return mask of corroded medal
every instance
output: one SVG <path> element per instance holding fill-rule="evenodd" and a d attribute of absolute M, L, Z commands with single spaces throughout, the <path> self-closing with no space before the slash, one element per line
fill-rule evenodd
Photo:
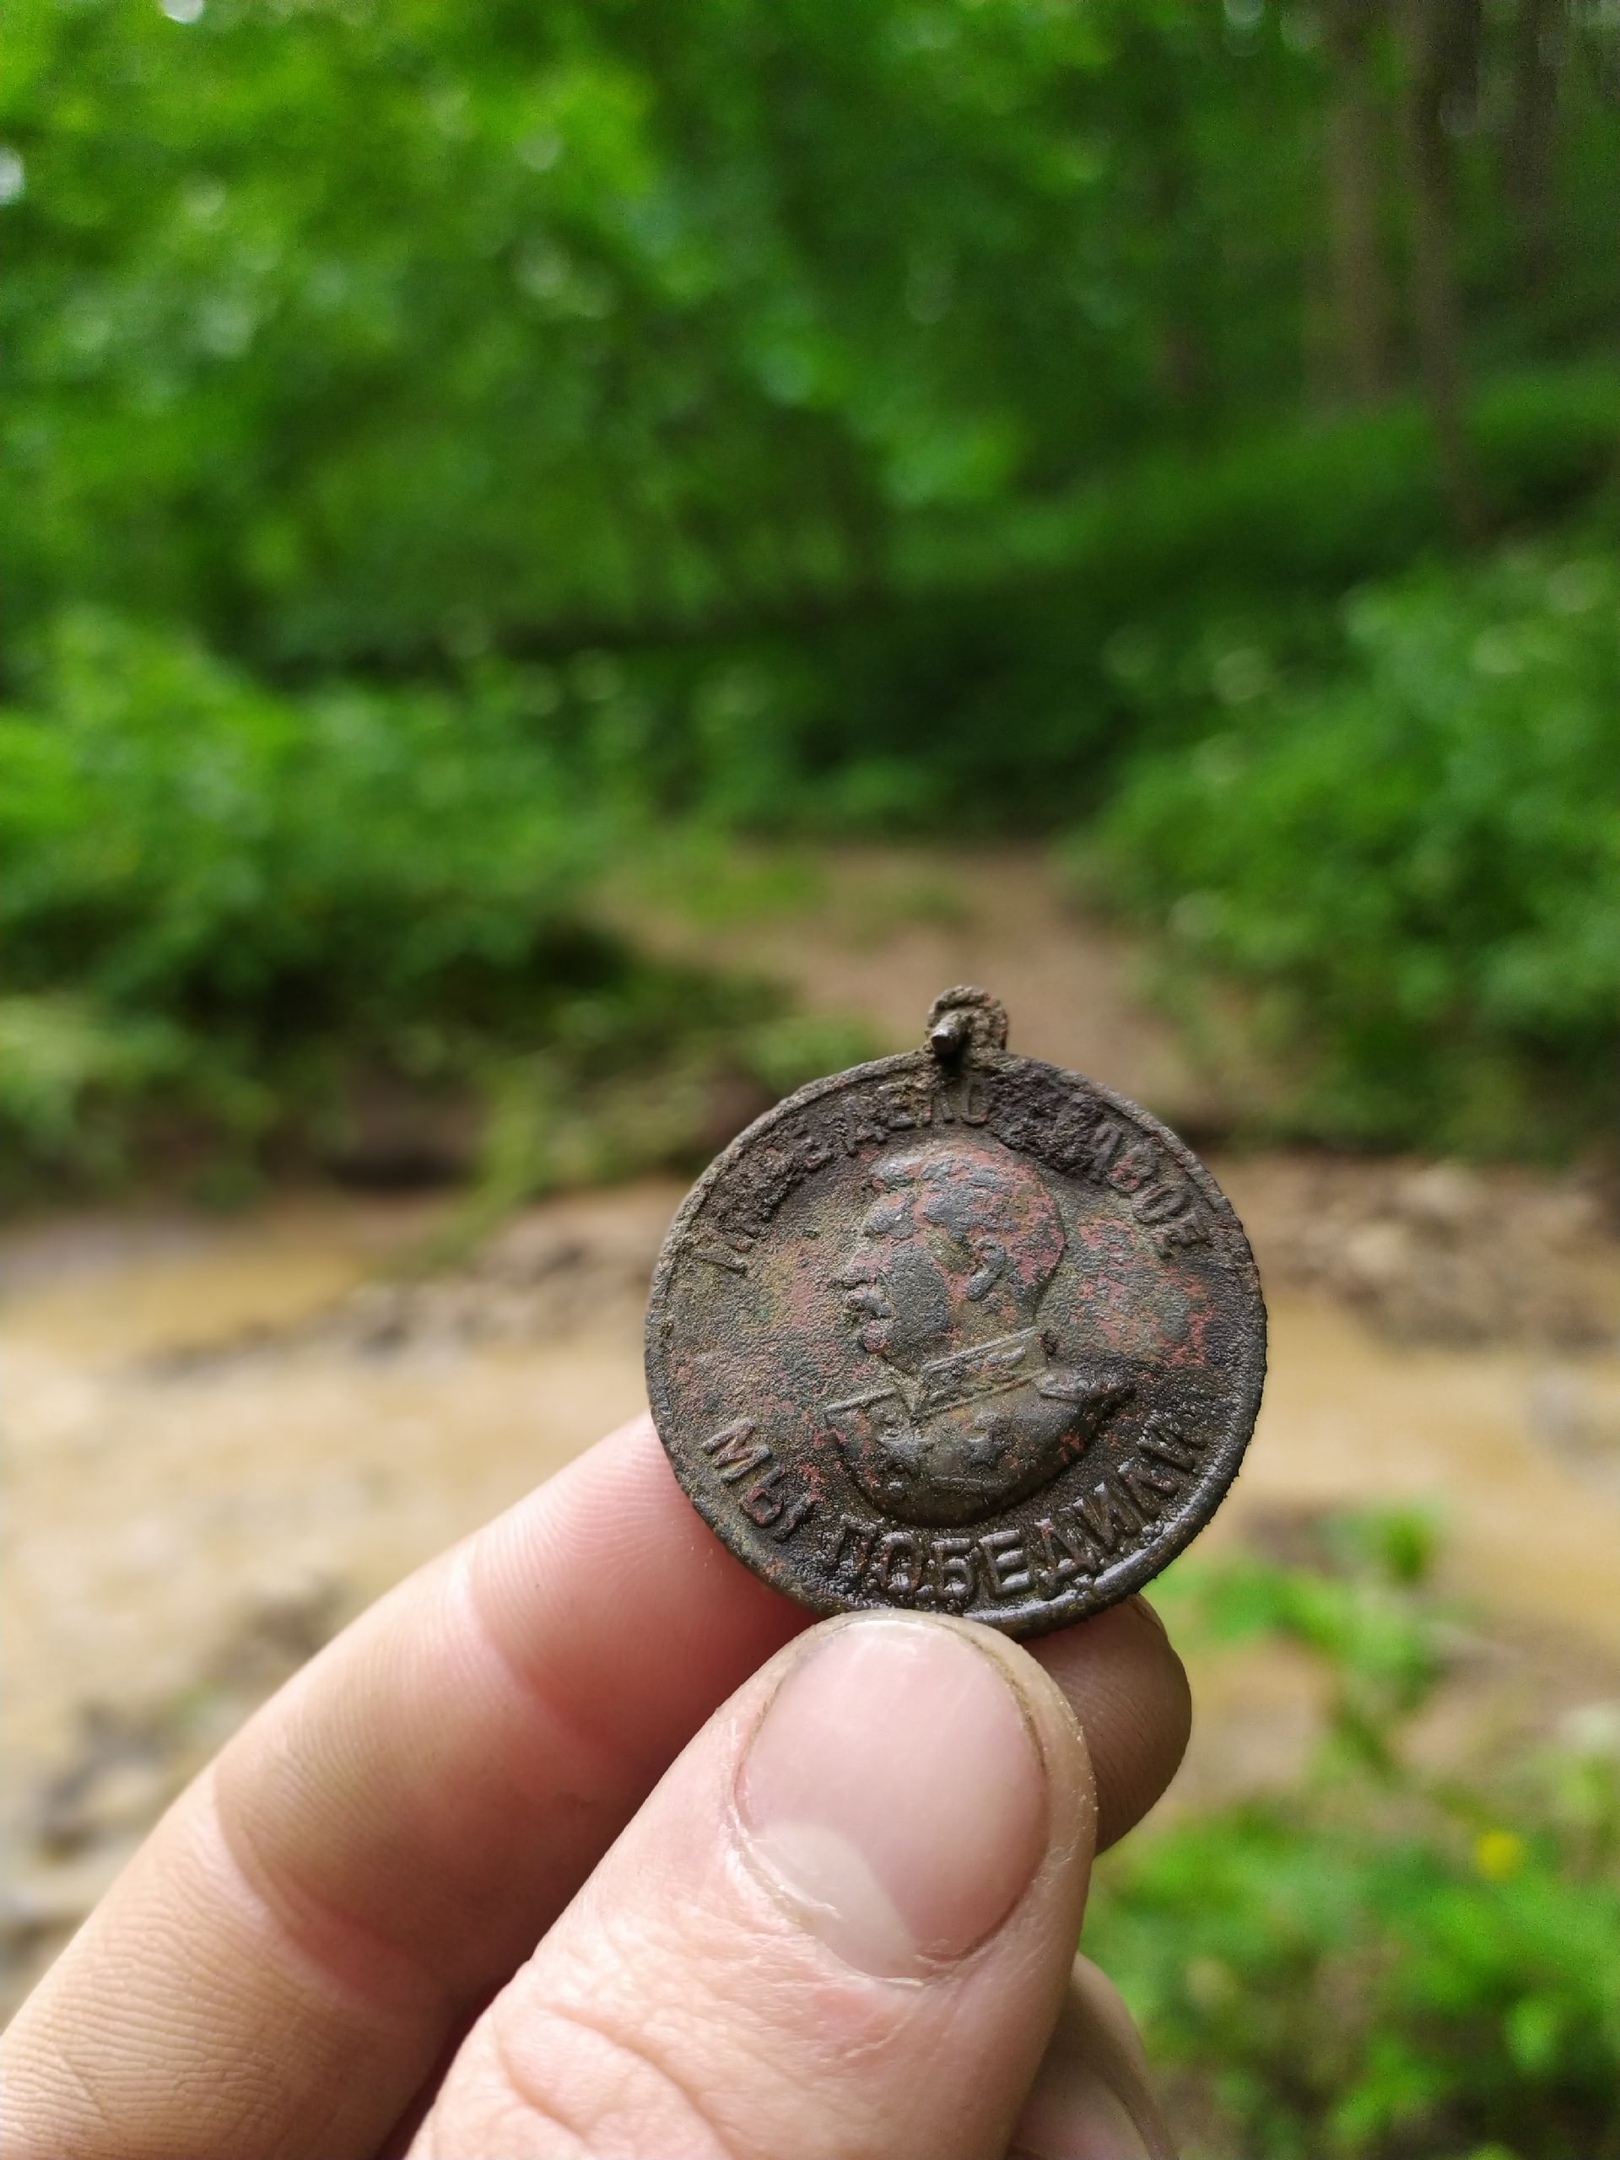
<path fill-rule="evenodd" d="M 765 1580 L 821 1613 L 885 1604 L 956 1613 L 1022 1636 L 1065 1625 L 1140 1589 L 1204 1526 L 1235 1476 L 1256 1418 L 1264 1373 L 1265 1313 L 1252 1254 L 1231 1206 L 1187 1147 L 1147 1113 L 1086 1078 L 1006 1051 L 1007 1015 L 985 991 L 960 987 L 935 1001 L 923 1048 L 810 1083 L 754 1123 L 710 1167 L 676 1215 L 654 1277 L 647 1326 L 647 1370 L 654 1418 L 681 1485 L 726 1545 Z"/>

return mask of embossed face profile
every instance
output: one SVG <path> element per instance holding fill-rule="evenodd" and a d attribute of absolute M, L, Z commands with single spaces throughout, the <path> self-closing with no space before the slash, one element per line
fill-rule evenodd
<path fill-rule="evenodd" d="M 937 1527 L 974 1523 L 1056 1477 L 1135 1388 L 1132 1379 L 1116 1370 L 1055 1366 L 1049 1339 L 1035 1327 L 1037 1308 L 1065 1253 L 1066 1238 L 1058 1206 L 1035 1167 L 991 1143 L 955 1138 L 900 1150 L 878 1159 L 868 1178 L 877 1195 L 836 1278 L 858 1341 L 897 1376 L 823 1408 L 822 1418 L 862 1493 L 892 1519 Z"/>
<path fill-rule="evenodd" d="M 1042 1296 L 1064 1253 L 1066 1239 L 1057 1206 L 1036 1169 L 997 1146 L 955 1139 L 894 1151 L 874 1164 L 869 1178 L 877 1196 L 834 1280 L 845 1292 L 845 1305 L 862 1348 L 911 1373 L 934 1357 L 1031 1326 Z"/>

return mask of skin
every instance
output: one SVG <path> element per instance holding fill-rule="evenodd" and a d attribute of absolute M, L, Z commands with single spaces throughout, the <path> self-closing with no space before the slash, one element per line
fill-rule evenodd
<path fill-rule="evenodd" d="M 680 1495 L 648 1420 L 640 1419 L 380 1601 L 263 1708 L 170 1811 L 0 2042 L 9 2160 L 189 2160 L 189 2156 L 550 2155 L 846 2160 L 899 2154 L 1093 2160 L 1171 2153 L 1127 2017 L 1101 1975 L 1072 1959 L 1092 1857 L 1151 1807 L 1178 1763 L 1190 1723 L 1185 1675 L 1155 1618 L 1136 1600 L 1026 1651 L 961 1622 L 868 1614 L 816 1627 L 730 1559 Z M 953 1777 L 930 1770 L 967 1733 L 981 1734 Z M 873 1779 L 914 1797 L 873 1813 Z M 885 1750 L 896 1716 L 911 1720 L 905 1747 Z"/>

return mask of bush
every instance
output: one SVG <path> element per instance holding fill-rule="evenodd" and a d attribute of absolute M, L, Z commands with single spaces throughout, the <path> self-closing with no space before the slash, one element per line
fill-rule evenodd
<path fill-rule="evenodd" d="M 1602 2160 L 1620 2150 L 1616 2081 L 1620 2076 L 1620 1882 L 1593 1882 L 1571 1868 L 1556 1829 L 1476 1831 L 1445 1816 L 1404 1832 L 1373 1814 L 1357 1822 L 1320 1803 L 1255 1805 L 1167 1835 L 1114 1877 L 1091 1919 L 1093 1951 L 1126 1989 L 1160 2062 L 1207 2091 L 1231 2141 L 1218 2147 L 1248 2160 L 1390 2160 L 1492 2154 L 1494 2160 Z"/>
<path fill-rule="evenodd" d="M 344 690 L 298 701 L 270 693 L 180 636 L 81 611 L 61 620 L 37 671 L 31 707 L 6 714 L 0 739 L 0 813 L 11 866 L 2 903 L 15 980 L 29 987 L 72 981 L 113 1006 L 205 1014 L 224 1026 L 280 1015 L 302 1032 L 317 996 L 331 1025 L 385 1028 L 431 981 L 459 977 L 468 1008 L 521 966 L 564 917 L 601 855 L 602 822 L 570 792 L 555 756 L 502 704 L 421 692 L 385 696 Z"/>
<path fill-rule="evenodd" d="M 1219 984 L 1242 987 L 1241 1021 L 1276 1061 L 1265 1122 L 1336 1142 L 1546 1155 L 1605 1127 L 1620 1102 L 1620 567 L 1607 549 L 1512 547 L 1483 565 L 1427 571 L 1352 596 L 1345 609 L 1346 660 L 1338 674 L 1312 686 L 1282 683 L 1263 642 L 1238 640 L 1209 663 L 1220 726 L 1192 747 L 1143 758 L 1077 857 L 1089 885 L 1161 931 L 1167 989 L 1200 1021 L 1208 1055 L 1227 1058 Z M 1163 666 L 1152 648 L 1126 654 L 1150 699 Z"/>
<path fill-rule="evenodd" d="M 271 1150 L 341 1151 L 356 1087 L 390 1081 L 429 1095 L 471 1091 L 510 1106 L 525 1094 L 566 1103 L 573 1135 L 564 1151 L 501 1153 L 504 1190 L 703 1150 L 706 1085 L 724 1067 L 740 1068 L 759 1101 L 819 1069 L 820 1045 L 781 1028 L 780 998 L 764 986 L 650 961 L 589 922 L 587 890 L 610 854 L 636 837 L 635 785 L 621 753 L 637 709 L 618 678 L 594 684 L 568 726 L 545 726 L 559 695 L 549 674 L 507 669 L 464 691 L 332 689 L 297 699 L 265 690 L 179 634 L 80 610 L 63 617 L 31 671 L 29 703 L 0 715 L 0 839 L 8 864 L 0 905 L 13 994 L 0 1007 L 0 1140 L 15 1175 L 101 1179 L 172 1143 L 238 1176 Z M 627 1077 L 642 1083 L 604 1141 L 595 1112 Z"/>
<path fill-rule="evenodd" d="M 1335 1685 L 1330 1730 L 1314 1775 L 1297 1793 L 1224 1809 L 1139 1840 L 1107 1862 L 1087 1923 L 1087 1948 L 1119 1982 L 1144 2025 L 1150 2050 L 1186 2112 L 1209 2127 L 1188 2151 L 1280 2160 L 1611 2160 L 1620 2146 L 1620 1731 L 1597 1716 L 1490 1788 L 1460 1789 L 1419 1776 L 1403 1759 L 1403 1727 L 1442 1669 L 1440 1617 L 1410 1569 L 1410 1525 L 1370 1526 L 1341 1573 L 1263 1565 L 1181 1567 L 1164 1601 L 1196 1641 L 1270 1632 L 1305 1645 L 1324 1661 Z"/>

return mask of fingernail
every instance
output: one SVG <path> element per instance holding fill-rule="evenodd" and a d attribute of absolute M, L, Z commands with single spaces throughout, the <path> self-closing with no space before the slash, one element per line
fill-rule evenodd
<path fill-rule="evenodd" d="M 765 1713 L 738 1779 L 738 1811 L 753 1854 L 808 1929 L 857 1970 L 884 1977 L 914 1977 L 964 1954 L 1001 1924 L 1021 1896 L 1047 1848 L 1049 1804 L 1046 1773 L 1024 1706 L 996 1655 L 940 1621 L 889 1614 L 857 1617 L 809 1641 Z"/>

